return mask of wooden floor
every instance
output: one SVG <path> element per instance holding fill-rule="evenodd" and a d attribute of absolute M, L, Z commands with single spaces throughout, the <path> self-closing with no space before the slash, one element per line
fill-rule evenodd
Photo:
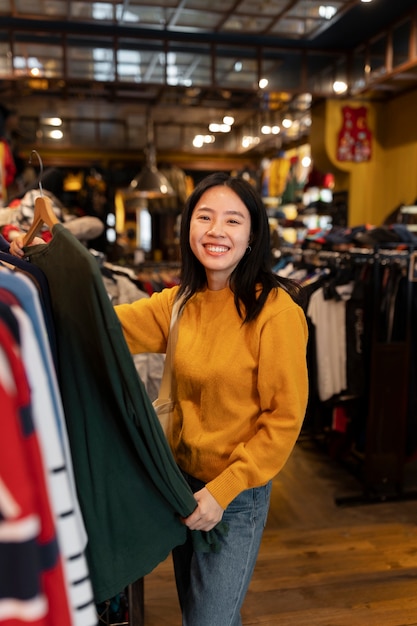
<path fill-rule="evenodd" d="M 361 494 L 361 486 L 345 468 L 333 461 L 314 444 L 300 441 L 282 473 L 274 482 L 270 514 L 255 572 L 242 612 L 243 626 L 417 626 L 417 500 L 411 499 L 392 502 L 367 503 L 354 506 L 338 506 L 335 500 L 340 496 Z M 145 626 L 182 626 L 170 557 L 145 578 Z"/>

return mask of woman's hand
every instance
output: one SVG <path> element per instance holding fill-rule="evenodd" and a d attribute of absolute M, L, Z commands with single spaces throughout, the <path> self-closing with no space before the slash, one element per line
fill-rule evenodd
<path fill-rule="evenodd" d="M 196 530 L 209 531 L 216 526 L 217 523 L 221 521 L 224 511 L 206 487 L 195 493 L 194 496 L 198 504 L 197 508 L 193 512 L 190 516 L 182 520 L 185 525 L 191 530 Z"/>
<path fill-rule="evenodd" d="M 24 235 L 19 235 L 11 241 L 10 246 L 9 253 L 22 259 L 24 255 L 23 246 Z M 45 244 L 45 241 L 41 238 L 35 237 L 30 245 Z"/>

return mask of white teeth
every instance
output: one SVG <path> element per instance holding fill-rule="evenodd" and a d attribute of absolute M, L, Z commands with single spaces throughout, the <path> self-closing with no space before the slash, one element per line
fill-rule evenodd
<path fill-rule="evenodd" d="M 206 246 L 207 249 L 212 252 L 219 253 L 223 252 L 227 252 L 228 248 L 220 246 Z"/>

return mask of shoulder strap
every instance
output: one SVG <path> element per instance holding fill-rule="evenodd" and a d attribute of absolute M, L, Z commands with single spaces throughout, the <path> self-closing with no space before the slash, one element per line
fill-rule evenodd
<path fill-rule="evenodd" d="M 170 329 L 168 337 L 164 367 L 158 398 L 165 399 L 170 399 L 172 395 L 172 375 L 173 357 L 178 335 L 178 315 L 182 300 L 175 300 L 172 310 L 170 325 Z"/>

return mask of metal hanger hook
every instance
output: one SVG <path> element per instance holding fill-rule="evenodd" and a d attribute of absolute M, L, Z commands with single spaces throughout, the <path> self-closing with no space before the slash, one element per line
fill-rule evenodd
<path fill-rule="evenodd" d="M 33 149 L 30 154 L 29 160 L 29 164 L 33 163 L 32 162 L 32 155 L 35 154 L 38 159 L 39 163 L 40 170 L 39 179 L 39 183 L 38 181 L 39 187 L 40 195 L 43 196 L 42 180 L 43 174 L 43 162 L 37 150 Z"/>

